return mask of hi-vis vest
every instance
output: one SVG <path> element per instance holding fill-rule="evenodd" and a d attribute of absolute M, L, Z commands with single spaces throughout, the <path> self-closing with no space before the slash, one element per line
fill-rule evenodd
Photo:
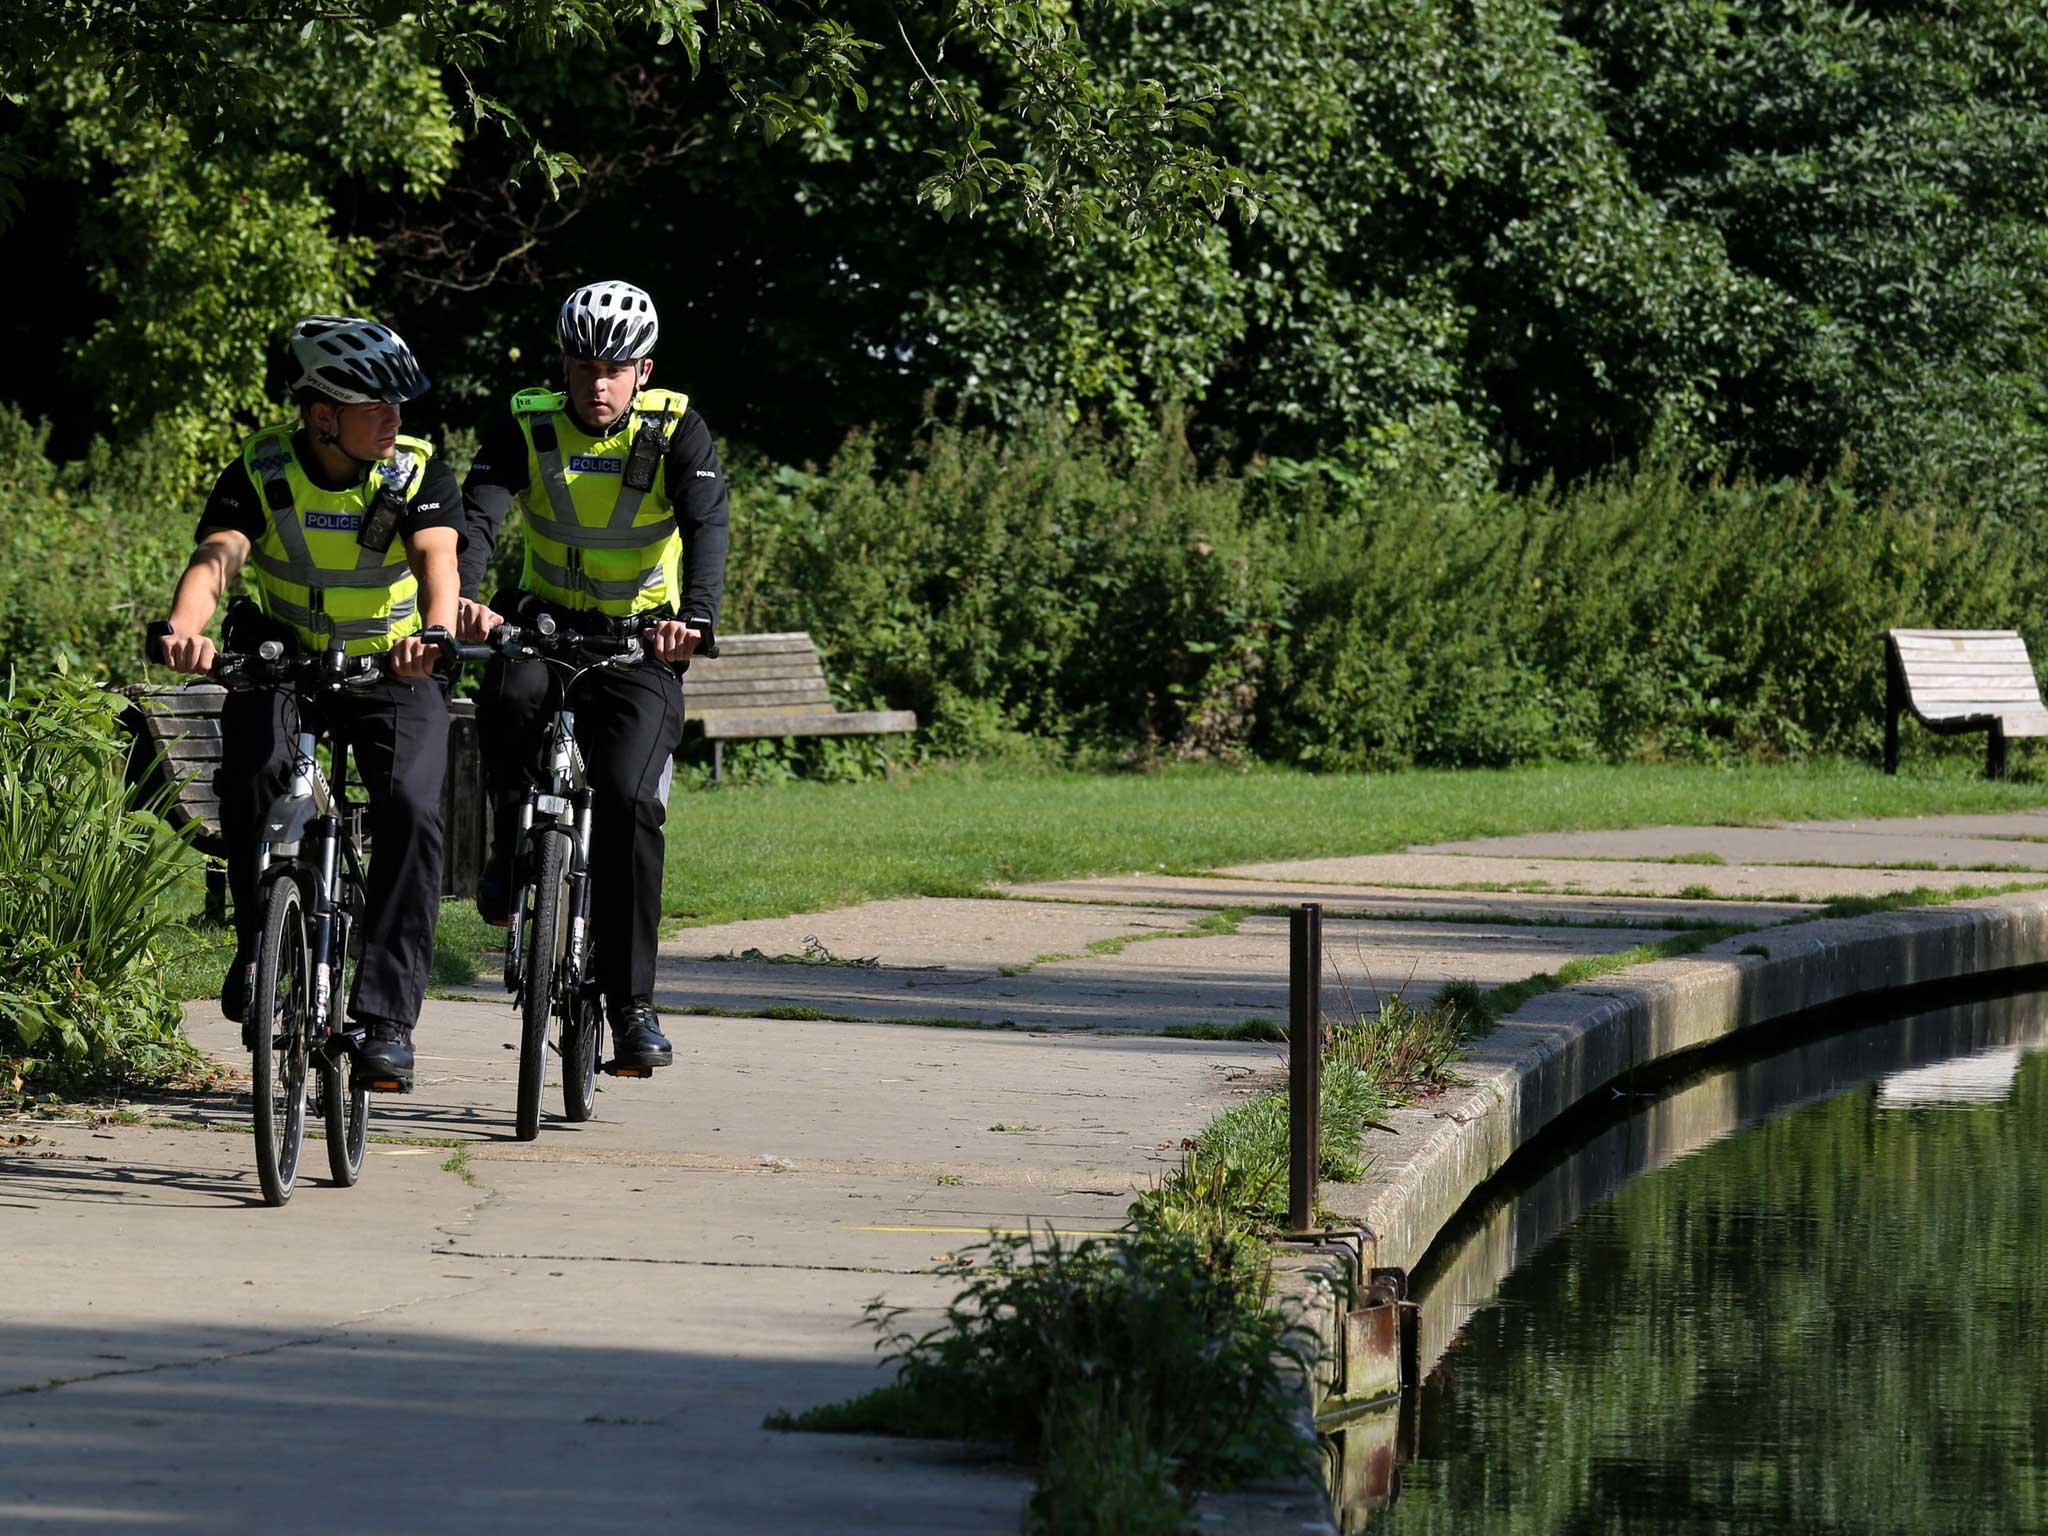
<path fill-rule="evenodd" d="M 528 461 L 523 589 L 562 607 L 622 617 L 680 603 L 680 543 L 663 461 L 688 408 L 688 396 L 668 390 L 644 389 L 612 435 L 596 439 L 586 434 L 567 410 L 564 393 L 530 389 L 515 396 L 511 406 L 526 438 Z M 650 489 L 636 490 L 626 483 L 625 473 L 635 439 L 647 431 L 659 433 L 664 452 L 656 464 Z"/>
<path fill-rule="evenodd" d="M 252 435 L 242 449 L 245 467 L 268 512 L 268 526 L 252 552 L 250 567 L 264 610 L 293 629 L 308 648 L 323 650 L 338 636 L 351 656 L 388 651 L 395 640 L 422 628 L 417 609 L 417 581 L 408 562 L 403 537 L 394 537 L 385 551 L 371 552 L 360 547 L 357 533 L 376 493 L 387 481 L 397 486 L 409 506 L 421 490 L 432 444 L 400 435 L 393 459 L 376 464 L 360 486 L 336 492 L 319 487 L 306 473 L 292 448 L 292 428 L 280 426 Z"/>

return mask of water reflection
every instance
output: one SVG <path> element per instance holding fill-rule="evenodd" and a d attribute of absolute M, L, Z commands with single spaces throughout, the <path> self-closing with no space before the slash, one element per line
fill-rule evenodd
<path fill-rule="evenodd" d="M 1498 1193 L 1445 1235 L 1416 1279 L 1422 1388 L 1403 1405 L 1401 1497 L 1377 1525 L 1399 1530 L 2048 1530 L 2048 1347 L 2031 1321 L 2048 1294 L 2041 1145 L 2048 1118 L 2048 997 L 2032 994 L 1955 1007 L 1813 1040 L 1775 1057 L 1715 1070 L 1624 1111 Z M 1392 1490 L 1352 1479 L 1351 1527 Z M 1390 1427 L 1357 1425 L 1360 1448 L 1394 1434 Z"/>

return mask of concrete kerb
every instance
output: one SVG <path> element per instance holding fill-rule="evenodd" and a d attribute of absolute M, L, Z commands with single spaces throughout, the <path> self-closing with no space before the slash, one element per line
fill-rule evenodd
<path fill-rule="evenodd" d="M 2048 894 L 2019 894 L 1743 934 L 1683 959 L 1655 962 L 1536 997 L 1472 1045 L 1459 1089 L 1389 1116 L 1392 1132 L 1368 1143 L 1376 1177 L 1360 1184 L 1324 1186 L 1323 1200 L 1336 1231 L 1308 1251 L 1282 1249 L 1276 1260 L 1275 1302 L 1314 1336 L 1325 1359 L 1303 1389 L 1303 1412 L 1311 1419 L 1342 1397 L 1345 1308 L 1371 1270 L 1411 1270 L 1468 1200 L 1525 1145 L 1586 1100 L 1629 1075 L 1730 1037 L 1828 1007 L 1934 984 L 1969 981 L 2048 964 Z M 1288 1484 L 1211 1496 L 1200 1503 L 1201 1530 L 1335 1532 L 1327 1507 L 1304 1521 L 1307 1486 Z"/>

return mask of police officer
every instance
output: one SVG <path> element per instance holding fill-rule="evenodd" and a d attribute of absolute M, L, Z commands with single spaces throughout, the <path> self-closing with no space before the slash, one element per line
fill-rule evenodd
<path fill-rule="evenodd" d="M 713 632 L 721 600 L 728 539 L 727 486 L 708 428 L 683 394 L 649 387 L 659 323 L 650 296 L 628 282 L 608 281 L 580 287 L 564 302 L 556 322 L 567 390 L 524 390 L 484 438 L 464 488 L 468 524 L 461 560 L 463 637 L 481 640 L 506 611 L 523 623 L 546 611 L 579 633 L 655 616 L 645 665 L 592 670 L 575 687 L 577 733 L 593 792 L 591 867 L 592 976 L 605 997 L 617 1066 L 655 1068 L 673 1061 L 651 1001 L 662 888 L 666 798 L 684 719 L 681 683 L 675 670 Z M 478 908 L 488 922 L 508 921 L 517 812 L 555 704 L 553 669 L 499 660 L 487 671 L 478 708 L 494 810 L 492 857 L 480 886 Z M 475 603 L 507 510 L 516 501 L 524 508 L 525 552 L 519 591 Z"/>
<path fill-rule="evenodd" d="M 293 327 L 285 351 L 285 384 L 299 406 L 299 422 L 258 431 L 220 473 L 199 521 L 194 552 L 176 588 L 169 619 L 150 626 L 166 664 L 182 672 L 205 672 L 216 654 L 204 631 L 236 575 L 248 569 L 258 601 L 232 604 L 224 632 L 230 649 L 246 649 L 272 636 L 318 651 L 340 638 L 350 655 L 391 653 L 388 675 L 332 701 L 337 732 L 349 745 L 370 798 L 372 856 L 367 877 L 364 952 L 348 1011 L 365 1032 L 363 1064 L 371 1074 L 410 1084 L 415 1059 L 411 1039 L 430 969 L 442 881 L 442 791 L 448 739 L 447 690 L 431 673 L 436 653 L 417 637 L 423 626 L 455 626 L 459 601 L 460 492 L 454 477 L 428 441 L 400 434 L 401 407 L 429 387 L 410 348 L 391 328 L 361 317 L 312 316 Z M 246 1010 L 259 935 L 255 861 L 264 813 L 286 784 L 296 725 L 289 693 L 277 689 L 228 694 L 221 715 L 223 755 L 217 778 L 238 947 L 222 991 L 223 1012 L 238 1022 Z"/>

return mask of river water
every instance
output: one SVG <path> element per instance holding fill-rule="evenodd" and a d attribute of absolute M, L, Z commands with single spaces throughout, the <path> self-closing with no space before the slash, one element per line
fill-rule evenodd
<path fill-rule="evenodd" d="M 2035 994 L 1972 1003 L 1824 1036 L 1772 1057 L 1719 1066 L 1645 1100 L 1625 1100 L 1467 1214 L 1415 1275 L 1423 1382 L 1401 1405 L 1392 1507 L 1345 1509 L 1345 1526 L 1389 1532 L 2048 1532 L 2048 997 Z"/>

